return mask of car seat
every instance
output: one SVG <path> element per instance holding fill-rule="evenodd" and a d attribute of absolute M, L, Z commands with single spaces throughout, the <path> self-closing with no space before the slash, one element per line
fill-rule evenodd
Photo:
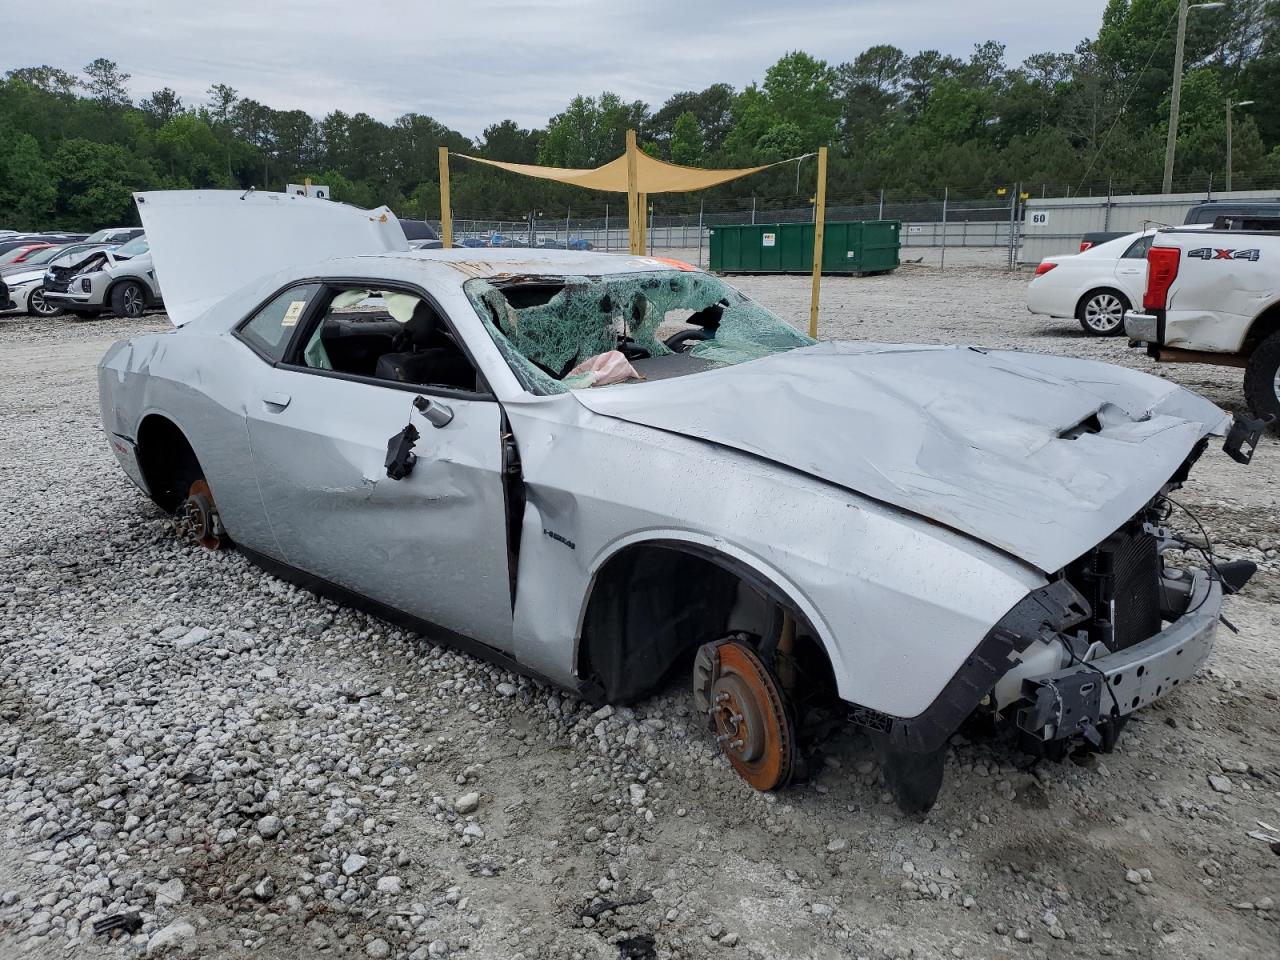
<path fill-rule="evenodd" d="M 433 307 L 425 301 L 420 301 L 393 345 L 395 351 L 381 355 L 376 365 L 375 376 L 379 379 L 415 384 L 451 386 L 468 390 L 475 390 L 475 374 L 470 362 L 460 349 L 446 338 L 439 328 L 439 319 Z"/>

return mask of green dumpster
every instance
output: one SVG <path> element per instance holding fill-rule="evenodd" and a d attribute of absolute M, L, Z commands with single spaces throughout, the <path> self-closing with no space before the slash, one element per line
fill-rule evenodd
<path fill-rule="evenodd" d="M 782 224 L 752 224 L 717 226 L 710 230 L 710 270 L 717 273 L 809 273 L 813 269 L 814 223 L 787 223 Z M 836 221 L 826 223 L 823 254 L 823 273 L 860 275 L 892 271 L 899 266 L 901 222 L 896 220 Z"/>

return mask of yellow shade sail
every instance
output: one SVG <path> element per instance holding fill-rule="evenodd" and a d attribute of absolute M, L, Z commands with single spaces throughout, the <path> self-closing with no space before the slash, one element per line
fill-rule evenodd
<path fill-rule="evenodd" d="M 796 162 L 814 154 L 808 154 L 754 167 L 726 169 L 705 169 L 672 164 L 650 156 L 639 149 L 635 130 L 626 130 L 626 151 L 621 157 L 595 168 L 562 168 L 499 161 L 461 154 L 456 156 L 520 175 L 558 182 L 588 189 L 627 194 L 629 250 L 632 255 L 644 255 L 647 245 L 647 214 L 653 214 L 648 199 L 650 194 L 700 191 L 789 162 Z M 819 150 L 819 181 L 815 204 L 815 242 L 810 315 L 810 334 L 816 337 L 824 226 L 827 147 Z M 440 147 L 440 184 L 443 247 L 452 246 L 452 214 L 449 201 L 449 150 Z"/>
<path fill-rule="evenodd" d="M 756 167 L 712 170 L 677 165 L 654 158 L 641 151 L 636 152 L 637 191 L 646 194 L 695 191 L 708 188 L 767 169 L 780 163 L 793 162 L 797 157 Z M 555 181 L 594 190 L 628 193 L 628 157 L 624 155 L 597 168 L 560 168 L 498 161 L 466 155 L 456 154 L 463 158 L 525 176 Z"/>

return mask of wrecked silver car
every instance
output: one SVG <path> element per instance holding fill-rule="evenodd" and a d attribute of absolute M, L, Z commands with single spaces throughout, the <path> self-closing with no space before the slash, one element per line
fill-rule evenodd
<path fill-rule="evenodd" d="M 866 729 L 882 748 L 886 780 L 903 810 L 927 810 L 940 790 L 946 741 L 967 721 L 997 725 L 1050 755 L 1082 745 L 1109 750 L 1127 716 L 1191 678 L 1210 650 L 1223 599 L 1251 576 L 1252 565 L 1211 559 L 1171 530 L 1168 498 L 1215 435 L 1242 461 L 1251 439 L 1212 403 L 1158 378 L 1097 362 L 974 348 L 812 341 L 716 277 L 665 260 L 585 253 L 455 249 L 411 252 L 393 215 L 288 195 L 180 192 L 137 195 L 176 331 L 117 342 L 100 361 L 101 413 L 112 450 L 134 483 L 211 548 L 232 544 L 266 569 L 598 702 L 636 700 L 679 671 L 692 672 L 694 698 L 727 761 L 756 789 L 776 789 L 805 774 L 819 735 L 846 721 Z"/>

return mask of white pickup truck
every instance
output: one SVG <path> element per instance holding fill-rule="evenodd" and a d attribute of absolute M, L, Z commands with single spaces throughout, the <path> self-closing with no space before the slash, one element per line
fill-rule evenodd
<path fill-rule="evenodd" d="M 1151 357 L 1159 361 L 1208 363 L 1244 367 L 1244 394 L 1252 413 L 1260 418 L 1274 417 L 1273 426 L 1280 425 L 1280 230 L 1197 230 L 1171 227 L 1157 232 L 1148 253 L 1148 275 L 1142 310 L 1129 310 L 1125 315 L 1125 330 L 1132 346 L 1144 346 Z"/>

